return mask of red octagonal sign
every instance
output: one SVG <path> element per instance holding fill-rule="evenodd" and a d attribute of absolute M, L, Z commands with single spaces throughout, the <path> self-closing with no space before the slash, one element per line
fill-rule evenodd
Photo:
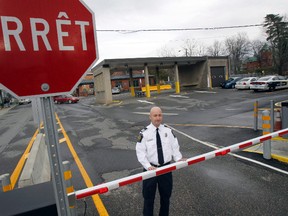
<path fill-rule="evenodd" d="M 96 31 L 94 19 L 94 15 L 82 1 L 75 0 L 0 0 L 0 85 L 16 95 L 20 97 L 29 96 L 49 96 L 71 92 L 79 83 L 85 74 L 93 65 L 98 60 L 96 37 Z"/>

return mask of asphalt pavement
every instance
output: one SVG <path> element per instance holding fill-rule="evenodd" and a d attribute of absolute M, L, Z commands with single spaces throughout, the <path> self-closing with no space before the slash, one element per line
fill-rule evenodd
<path fill-rule="evenodd" d="M 258 175 L 258 170 L 264 172 L 255 165 L 246 167 L 246 160 L 238 165 L 236 170 L 234 164 L 238 164 L 238 158 L 228 157 L 219 157 L 204 163 L 200 163 L 192 169 L 187 169 L 179 170 L 175 176 L 175 195 L 172 199 L 173 206 L 170 212 L 177 212 L 178 215 L 190 215 L 189 211 L 195 213 L 194 215 L 229 215 L 226 213 L 231 211 L 236 215 L 240 215 L 235 212 L 239 211 L 244 214 L 251 211 L 251 215 L 257 215 L 259 203 L 257 203 L 258 197 L 264 198 L 265 203 L 261 208 L 266 206 L 267 214 L 261 215 L 268 215 L 275 210 L 280 209 L 276 215 L 283 215 L 287 210 L 281 202 L 278 195 L 283 191 L 283 184 L 279 189 L 271 190 L 267 185 L 267 180 L 272 185 L 280 185 L 275 182 L 285 182 L 286 175 L 277 175 L 274 179 L 269 177 L 271 173 L 268 175 Z M 108 206 L 111 215 L 136 215 L 135 212 L 141 212 L 141 188 L 141 184 L 134 184 L 129 186 L 120 188 L 112 193 L 103 194 L 101 197 L 105 205 Z M 73 110 L 73 115 L 79 109 L 83 109 L 83 105 L 95 108 L 90 110 L 98 110 L 98 107 L 102 107 L 101 112 L 106 113 L 117 110 L 113 116 L 119 117 L 123 114 L 123 110 L 140 105 L 139 100 L 151 102 L 153 101 L 162 106 L 162 99 L 175 92 L 163 93 L 156 98 L 153 91 L 150 100 L 144 97 L 140 98 L 133 98 L 128 93 L 116 95 L 112 104 L 108 105 L 95 104 L 95 97 L 92 96 L 80 99 L 79 106 L 73 106 L 67 105 L 69 111 Z M 272 141 L 272 160 L 267 160 L 263 159 L 263 148 L 261 144 L 255 146 L 245 151 L 237 152 L 237 154 L 243 155 L 274 167 L 278 167 L 288 172 L 288 143 L 286 139 L 277 138 Z M 94 173 L 100 173 L 105 182 L 124 176 L 141 172 L 142 168 L 132 168 L 138 164 L 132 164 L 130 168 L 123 161 L 123 164 L 118 162 L 117 168 L 110 168 L 113 163 L 102 163 L 103 167 L 97 166 L 100 171 Z M 211 135 L 213 142 L 221 147 L 226 145 L 236 143 L 230 140 L 226 141 L 224 145 L 220 138 L 224 135 L 229 136 L 233 132 L 239 132 L 238 128 L 232 128 L 224 130 L 221 128 L 215 128 L 216 132 Z M 192 149 L 183 143 L 183 147 L 187 147 L 186 150 L 187 156 L 202 154 L 203 152 L 210 151 L 210 147 L 203 146 L 195 141 L 192 146 L 198 146 Z M 218 122 L 214 121 L 213 124 L 223 124 L 233 120 L 234 116 L 241 120 L 237 124 L 245 123 L 246 119 L 251 117 L 253 112 L 245 113 L 245 118 L 241 118 L 235 111 L 226 121 L 220 118 Z M 261 128 L 256 134 L 250 127 L 241 129 L 241 137 L 247 139 L 261 135 Z M 254 191 L 250 187 L 255 184 L 246 184 L 251 178 L 254 182 L 253 175 L 259 177 L 261 190 Z M 207 132 L 210 128 L 200 127 L 196 127 L 192 129 L 196 131 L 194 135 L 201 137 L 202 134 Z M 10 115 L 14 112 L 13 107 L 0 110 L 0 122 L 4 114 Z M 86 156 L 93 159 L 92 164 L 101 164 L 97 161 L 102 157 L 95 157 L 95 151 L 91 151 L 92 157 Z M 127 151 L 116 149 L 115 154 L 119 155 L 119 151 L 124 153 L 116 160 L 127 158 Z M 82 211 L 86 206 L 79 200 L 78 205 L 79 211 Z M 94 213 L 93 203 L 87 201 L 89 210 Z M 236 192 L 238 194 L 237 199 L 227 198 L 232 194 L 232 198 Z M 205 209 L 206 214 L 203 214 L 202 206 L 209 206 L 208 210 Z M 210 201 L 220 200 L 214 207 Z M 107 149 L 102 146 L 99 149 L 103 150 L 103 156 Z M 225 190 L 230 187 L 233 182 L 233 191 Z M 240 210 L 236 206 L 245 206 L 246 209 Z M 187 176 L 193 177 L 194 180 L 187 181 Z M 133 199 L 129 199 L 129 203 L 125 200 L 133 195 Z M 91 178 L 98 182 L 96 175 Z M 95 128 L 92 129 L 93 136 L 96 133 Z M 157 200 L 155 208 L 159 208 L 159 204 Z M 204 194 L 208 196 L 208 199 L 203 199 Z M 114 106 L 113 109 L 105 109 L 110 106 Z M 106 143 L 103 141 L 97 143 L 103 145 Z M 106 157 L 108 161 L 114 157 Z M 253 199 L 253 193 L 258 195 Z M 139 111 L 148 111 L 147 108 Z M 104 120 L 102 124 L 108 124 Z M 104 166 L 110 166 L 104 170 Z M 186 139 L 189 143 L 193 141 Z M 107 131 L 105 127 L 102 131 Z M 98 147 L 94 144 L 93 148 Z M 181 194 L 182 199 L 178 198 Z M 213 112 L 213 115 L 219 114 Z M 272 209 L 271 205 L 276 207 Z M 182 213 L 178 214 L 181 209 Z M 225 167 L 221 166 L 225 163 Z M 244 172 L 244 176 L 240 175 Z M 229 200 L 229 204 L 228 202 L 223 200 Z M 165 105 L 166 110 L 168 105 Z M 185 97 L 182 93 L 180 94 Z"/>
<path fill-rule="evenodd" d="M 278 161 L 282 163 L 288 164 L 288 139 L 286 138 L 280 137 L 276 137 L 271 140 L 271 157 L 272 161 L 270 161 L 266 159 L 264 159 L 263 154 L 263 143 L 258 144 L 250 148 L 244 149 L 243 154 L 249 153 L 248 154 L 252 156 L 250 157 L 257 159 L 262 161 L 260 162 L 265 162 L 268 164 L 275 164 L 274 160 Z M 117 106 L 122 104 L 123 103 L 135 102 L 135 100 L 145 100 L 148 98 L 142 97 L 134 97 L 136 98 L 131 97 L 129 93 L 126 93 L 114 96 L 114 99 L 112 104 L 108 105 L 109 106 Z M 86 105 L 93 106 L 95 105 L 94 99 L 90 97 L 86 98 L 82 98 L 82 102 L 84 100 Z M 175 92 L 170 90 L 170 91 L 165 92 L 161 92 L 161 94 L 157 94 L 156 92 L 151 92 L 151 97 L 157 95 L 157 97 L 162 97 L 160 96 L 166 97 L 164 96 L 168 94 L 172 94 Z"/>
<path fill-rule="evenodd" d="M 283 163 L 287 163 L 288 165 L 288 139 L 280 137 L 276 137 L 271 140 L 271 158 L 281 162 Z M 133 102 L 134 101 L 139 99 L 141 98 L 132 98 L 127 92 L 124 96 L 124 94 L 118 97 L 116 101 L 115 99 L 112 104 L 108 105 L 109 106 L 115 106 L 119 105 L 125 101 L 125 103 Z M 245 150 L 244 151 L 252 154 L 256 154 L 263 155 L 263 142 Z M 85 101 L 85 105 L 92 106 L 96 105 L 93 96 L 88 96 L 90 97 L 82 97 L 80 100 Z M 1 108 L 0 111 L 0 117 L 10 111 L 9 110 L 14 108 L 14 107 L 18 105 L 12 105 L 9 107 Z M 143 97 L 140 99 L 144 100 L 147 98 Z M 161 97 L 161 94 L 156 96 Z"/>
<path fill-rule="evenodd" d="M 8 111 L 14 107 L 15 106 L 9 106 L 11 107 L 0 108 L 0 116 L 5 115 Z"/>

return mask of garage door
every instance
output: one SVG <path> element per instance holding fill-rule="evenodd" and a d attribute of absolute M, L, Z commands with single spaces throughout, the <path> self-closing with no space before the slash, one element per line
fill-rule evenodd
<path fill-rule="evenodd" d="M 220 87 L 220 83 L 224 82 L 225 80 L 225 68 L 224 66 L 222 67 L 210 67 L 212 83 L 212 87 Z"/>

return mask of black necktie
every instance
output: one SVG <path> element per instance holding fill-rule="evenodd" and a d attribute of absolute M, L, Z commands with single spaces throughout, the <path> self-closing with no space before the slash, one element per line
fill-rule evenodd
<path fill-rule="evenodd" d="M 158 127 L 156 130 L 156 141 L 157 145 L 158 161 L 160 165 L 163 165 L 164 163 L 164 159 L 163 155 L 162 146 L 161 139 L 158 131 Z"/>

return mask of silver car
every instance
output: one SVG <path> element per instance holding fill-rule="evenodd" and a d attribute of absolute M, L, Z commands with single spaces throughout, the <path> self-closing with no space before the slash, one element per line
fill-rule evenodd
<path fill-rule="evenodd" d="M 112 94 L 119 94 L 120 93 L 120 89 L 117 87 L 113 87 L 111 91 L 112 91 Z"/>
<path fill-rule="evenodd" d="M 259 78 L 257 77 L 246 77 L 244 78 L 243 78 L 237 82 L 236 83 L 235 88 L 238 89 L 250 89 L 250 83 L 257 80 Z"/>

